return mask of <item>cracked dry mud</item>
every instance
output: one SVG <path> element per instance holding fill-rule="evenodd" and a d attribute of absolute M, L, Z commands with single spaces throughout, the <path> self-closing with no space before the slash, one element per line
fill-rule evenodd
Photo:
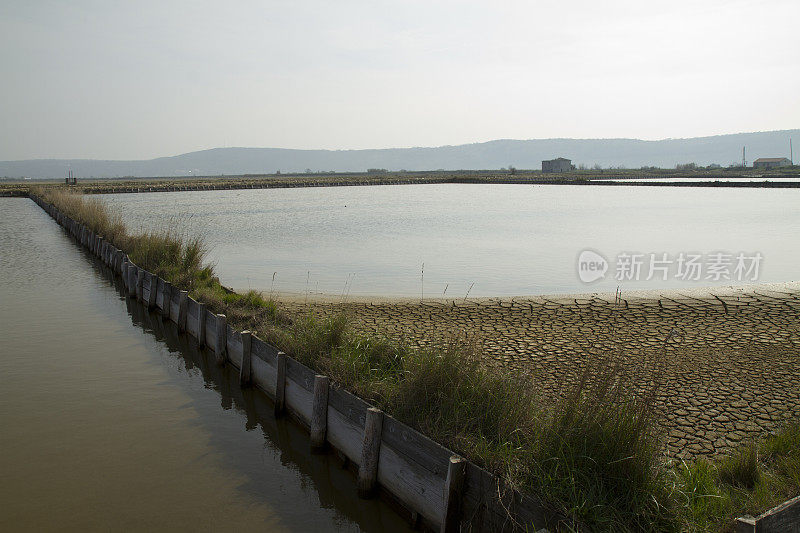
<path fill-rule="evenodd" d="M 313 312 L 323 315 L 344 311 L 350 314 L 356 331 L 376 332 L 420 346 L 454 332 L 472 334 L 481 344 L 491 363 L 501 365 L 511 372 L 520 370 L 532 372 L 531 386 L 540 387 L 545 394 L 562 392 L 564 383 L 574 383 L 588 361 L 621 359 L 624 370 L 642 386 L 654 379 L 661 379 L 657 414 L 669 456 L 676 458 L 704 456 L 726 453 L 740 443 L 776 430 L 786 421 L 800 419 L 800 289 L 768 287 L 745 290 L 707 292 L 700 295 L 675 292 L 658 296 L 624 299 L 620 303 L 598 296 L 578 297 L 540 297 L 454 301 L 305 302 L 297 298 L 281 303 L 289 313 Z"/>

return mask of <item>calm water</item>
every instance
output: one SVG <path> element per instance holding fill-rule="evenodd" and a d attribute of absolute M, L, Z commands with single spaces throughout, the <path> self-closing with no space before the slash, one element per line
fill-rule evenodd
<path fill-rule="evenodd" d="M 800 229 L 800 190 L 494 185 L 429 185 L 312 188 L 105 195 L 108 202 L 124 213 L 126 221 L 133 229 L 172 226 L 204 237 L 223 283 L 237 287 L 280 291 L 399 295 L 462 298 L 471 287 L 470 296 L 516 295 L 611 291 L 620 285 L 627 290 L 691 286 L 730 285 L 733 281 L 706 279 L 704 270 L 699 281 L 676 279 L 677 265 L 673 264 L 665 282 L 659 270 L 649 282 L 647 265 L 643 266 L 639 281 L 617 281 L 615 265 L 619 252 L 666 254 L 675 261 L 679 253 L 761 253 L 759 282 L 797 281 L 800 252 L 793 244 Z M 587 285 L 579 280 L 576 267 L 578 254 L 587 247 L 601 253 L 611 263 L 605 279 Z"/>
<path fill-rule="evenodd" d="M 209 357 L 155 317 L 121 297 L 107 271 L 73 245 L 64 232 L 29 199 L 0 199 L 0 427 L 0 502 L 0 530 L 288 530 L 307 531 L 406 530 L 406 524 L 382 502 L 357 500 L 353 477 L 327 456 L 310 456 L 307 435 L 291 422 L 274 420 L 269 402 L 260 394 L 239 391 L 235 372 L 216 368 Z"/>

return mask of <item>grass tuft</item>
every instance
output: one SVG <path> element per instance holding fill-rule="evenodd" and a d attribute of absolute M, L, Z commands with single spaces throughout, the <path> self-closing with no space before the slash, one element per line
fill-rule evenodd
<path fill-rule="evenodd" d="M 749 443 L 739 448 L 732 454 L 722 459 L 718 466 L 719 480 L 723 483 L 737 487 L 752 490 L 760 480 L 760 471 L 758 461 L 758 449 L 756 443 Z"/>

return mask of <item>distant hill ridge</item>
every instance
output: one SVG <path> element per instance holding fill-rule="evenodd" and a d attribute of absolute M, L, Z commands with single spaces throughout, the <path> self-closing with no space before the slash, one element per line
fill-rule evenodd
<path fill-rule="evenodd" d="M 40 159 L 17 161 L 0 161 L 0 177 L 63 178 L 70 169 L 77 177 L 111 177 L 134 176 L 139 177 L 236 174 L 297 173 L 308 169 L 316 171 L 363 172 L 370 168 L 417 171 L 426 170 L 465 170 L 496 169 L 511 166 L 521 169 L 540 169 L 542 160 L 564 157 L 572 160 L 575 165 L 636 168 L 647 166 L 674 168 L 676 164 L 693 163 L 700 165 L 718 164 L 725 166 L 741 161 L 742 147 L 746 147 L 748 163 L 760 157 L 789 157 L 789 139 L 800 140 L 800 129 L 731 134 L 706 137 L 649 141 L 633 139 L 564 139 L 496 140 L 487 142 L 452 146 L 355 150 L 308 150 L 265 148 L 218 148 L 147 160 Z"/>

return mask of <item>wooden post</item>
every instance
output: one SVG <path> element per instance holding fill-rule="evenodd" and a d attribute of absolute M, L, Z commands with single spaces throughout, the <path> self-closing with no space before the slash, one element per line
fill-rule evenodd
<path fill-rule="evenodd" d="M 737 518 L 734 525 L 734 529 L 735 533 L 756 533 L 756 523 L 755 519 L 749 518 Z"/>
<path fill-rule="evenodd" d="M 161 314 L 163 318 L 168 318 L 170 315 L 171 297 L 172 291 L 172 287 L 170 283 L 164 282 L 164 288 L 162 294 L 162 305 Z"/>
<path fill-rule="evenodd" d="M 185 331 L 186 327 L 188 310 L 188 291 L 181 290 L 179 293 L 178 318 L 177 323 L 180 331 Z"/>
<path fill-rule="evenodd" d="M 136 287 L 137 273 L 138 267 L 136 267 L 131 263 L 129 263 L 128 272 L 128 295 L 132 298 L 136 296 Z"/>
<path fill-rule="evenodd" d="M 285 395 L 286 373 L 286 354 L 282 352 L 278 352 L 276 359 L 276 380 L 275 407 L 275 415 L 279 416 L 283 414 L 285 407 Z"/>
<path fill-rule="evenodd" d="M 444 514 L 441 526 L 440 533 L 457 533 L 460 529 L 462 502 L 462 491 L 464 482 L 466 467 L 466 461 L 462 458 L 458 456 L 450 457 L 447 475 L 444 487 Z"/>
<path fill-rule="evenodd" d="M 252 337 L 250 331 L 245 330 L 241 332 L 242 352 L 242 356 L 240 370 L 240 386 L 244 387 L 250 385 L 251 381 L 251 345 Z"/>
<path fill-rule="evenodd" d="M 215 349 L 216 361 L 219 366 L 223 366 L 225 363 L 226 357 L 225 353 L 227 344 L 227 330 L 226 317 L 223 313 L 217 316 L 216 329 L 216 345 Z"/>
<path fill-rule="evenodd" d="M 383 415 L 382 411 L 376 408 L 367 408 L 361 455 L 361 460 L 359 466 L 357 483 L 358 495 L 361 499 L 371 498 L 375 492 L 381 443 Z"/>
<path fill-rule="evenodd" d="M 143 299 L 143 291 L 144 273 L 144 269 L 138 267 L 137 271 L 137 275 L 135 285 L 135 293 L 137 300 L 142 301 Z"/>
<path fill-rule="evenodd" d="M 204 303 L 198 303 L 198 321 L 197 325 L 198 337 L 198 346 L 202 348 L 205 346 L 206 328 L 206 308 Z"/>
<path fill-rule="evenodd" d="M 312 453 L 320 453 L 325 449 L 327 426 L 327 419 L 329 388 L 329 377 L 322 375 L 315 375 L 312 409 L 310 427 L 310 441 Z"/>
<path fill-rule="evenodd" d="M 158 286 L 158 277 L 152 274 L 150 275 L 149 292 L 147 305 L 150 310 L 156 307 L 156 303 Z"/>

